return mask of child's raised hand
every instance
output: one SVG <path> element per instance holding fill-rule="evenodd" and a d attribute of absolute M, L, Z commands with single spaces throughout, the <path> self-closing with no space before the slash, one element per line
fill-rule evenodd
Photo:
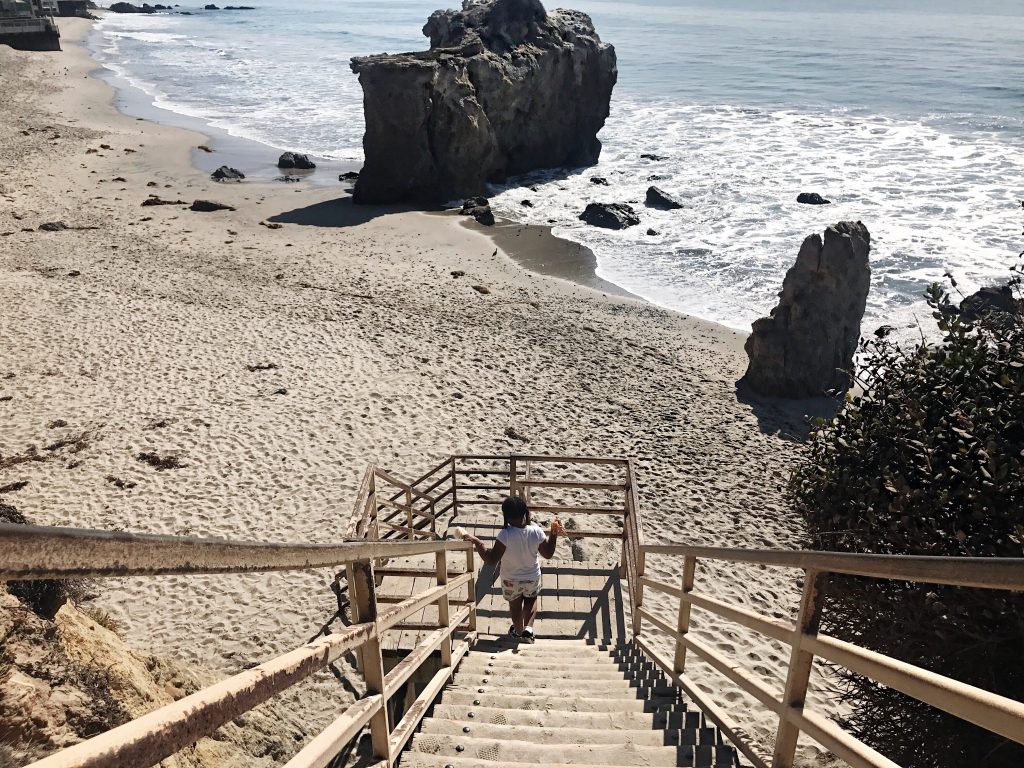
<path fill-rule="evenodd" d="M 560 519 L 556 517 L 552 521 L 550 528 L 550 534 L 557 536 L 562 536 L 566 535 L 566 530 Z"/>

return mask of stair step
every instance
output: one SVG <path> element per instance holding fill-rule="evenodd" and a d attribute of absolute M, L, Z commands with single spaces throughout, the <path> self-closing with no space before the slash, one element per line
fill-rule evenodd
<path fill-rule="evenodd" d="M 525 677 L 494 675 L 485 677 L 469 673 L 456 673 L 452 687 L 486 692 L 505 690 L 522 695 L 548 695 L 566 689 L 566 680 L 549 680 L 542 676 Z M 572 682 L 572 690 L 580 695 L 589 696 L 613 695 L 621 697 L 627 697 L 632 694 L 639 698 L 645 698 L 651 696 L 677 696 L 677 689 L 660 682 L 652 684 L 621 678 L 615 681 L 607 680 L 578 680 Z"/>
<path fill-rule="evenodd" d="M 648 746 L 627 744 L 561 744 L 554 750 L 550 745 L 498 740 L 493 738 L 475 738 L 470 735 L 460 734 L 456 736 L 441 734 L 420 733 L 413 738 L 412 751 L 436 755 L 472 757 L 506 765 L 510 762 L 547 764 L 553 759 L 570 764 L 653 766 L 675 766 L 692 762 L 693 747 Z"/>
<path fill-rule="evenodd" d="M 708 733 L 696 733 L 704 730 L 717 733 L 716 729 L 708 726 L 702 712 L 698 710 L 673 712 L 540 710 L 508 709 L 469 705 L 447 704 L 442 702 L 434 707 L 433 717 L 462 721 L 469 725 L 476 722 L 500 725 L 518 725 L 549 728 L 568 728 L 598 730 L 662 730 L 669 729 L 694 733 L 694 737 L 684 734 L 680 743 L 712 743 L 707 741 Z M 668 743 L 677 743 L 677 739 Z"/>
<path fill-rule="evenodd" d="M 559 728 L 487 723 L 470 720 L 464 721 L 441 719 L 435 714 L 432 718 L 424 721 L 421 732 L 439 735 L 448 735 L 458 738 L 464 735 L 479 739 L 490 739 L 502 741 L 514 741 L 537 744 L 631 744 L 649 746 L 666 746 L 665 732 L 648 729 L 589 730 L 564 727 Z"/>
<path fill-rule="evenodd" d="M 657 721 L 655 713 L 618 711 L 592 712 L 586 711 L 501 709 L 489 707 L 440 703 L 434 707 L 433 717 L 454 720 L 502 725 L 514 725 L 551 728 L 568 728 L 600 730 L 621 728 L 628 729 L 653 729 Z"/>
<path fill-rule="evenodd" d="M 621 663 L 610 660 L 603 662 L 592 661 L 507 659 L 499 657 L 495 660 L 488 657 L 466 657 L 459 667 L 460 671 L 515 670 L 536 671 L 548 674 L 600 673 L 621 675 L 637 672 L 652 672 L 657 669 L 653 664 Z"/>
<path fill-rule="evenodd" d="M 685 711 L 686 705 L 676 697 L 664 697 L 645 699 L 633 697 L 627 698 L 609 696 L 589 697 L 559 694 L 548 691 L 545 695 L 525 695 L 520 689 L 511 694 L 497 690 L 481 693 L 476 690 L 448 689 L 443 695 L 441 703 L 446 705 L 465 706 L 481 706 L 501 709 L 535 711 L 610 712 L 660 712 Z"/>
<path fill-rule="evenodd" d="M 557 684 L 565 685 L 566 681 L 581 681 L 598 682 L 605 681 L 609 683 L 622 682 L 632 679 L 649 680 L 653 679 L 653 673 L 640 673 L 633 675 L 628 675 L 607 664 L 604 669 L 594 667 L 583 669 L 566 668 L 555 669 L 503 666 L 466 668 L 460 665 L 456 678 L 461 675 L 469 681 L 465 684 L 473 684 L 475 680 L 490 679 L 494 680 L 509 679 L 529 680 L 529 679 L 550 681 Z"/>
<path fill-rule="evenodd" d="M 405 752 L 402 756 L 399 768 L 464 768 L 495 768 L 495 762 L 481 759 L 427 754 L 418 752 Z M 575 768 L 598 768 L 593 765 L 578 763 L 571 764 L 562 762 L 553 762 L 547 760 L 542 764 L 546 768 L 557 768 L 561 766 L 571 765 Z M 537 763 L 524 763 L 503 761 L 499 764 L 504 768 L 538 768 Z M 634 768 L 634 764 L 617 766 L 603 763 L 599 768 Z"/>
<path fill-rule="evenodd" d="M 504 760 L 499 762 L 477 758 L 465 758 L 461 756 L 443 755 L 430 755 L 420 752 L 407 752 L 402 754 L 399 768 L 465 768 L 495 768 L 499 765 L 503 768 L 538 768 L 538 763 L 514 763 Z M 733 750 L 727 749 L 710 750 L 700 747 L 695 752 L 691 761 L 679 762 L 680 766 L 692 766 L 696 768 L 732 768 L 738 764 Z M 592 763 L 552 763 L 549 759 L 539 765 L 572 765 L 576 768 L 634 768 L 647 763 L 631 763 L 619 765 L 605 763 L 598 766 Z"/>

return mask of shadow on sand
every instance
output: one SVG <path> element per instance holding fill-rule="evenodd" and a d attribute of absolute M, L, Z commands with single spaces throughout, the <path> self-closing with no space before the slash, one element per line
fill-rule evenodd
<path fill-rule="evenodd" d="M 358 226 L 383 216 L 414 211 L 425 211 L 424 207 L 405 204 L 383 205 L 355 205 L 351 197 L 336 198 L 268 217 L 267 221 L 276 223 L 331 228 L 342 228 Z"/>
<path fill-rule="evenodd" d="M 807 438 L 817 419 L 831 420 L 837 414 L 843 403 L 841 398 L 822 397 L 801 399 L 793 399 L 766 397 L 754 392 L 741 378 L 736 384 L 736 394 L 738 402 L 748 405 L 758 421 L 759 428 L 763 433 L 777 436 L 783 439 L 803 443 Z"/>

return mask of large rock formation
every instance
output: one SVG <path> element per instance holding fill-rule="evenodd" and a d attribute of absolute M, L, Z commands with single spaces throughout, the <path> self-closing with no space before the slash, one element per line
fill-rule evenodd
<path fill-rule="evenodd" d="M 602 148 L 596 136 L 608 115 L 611 93 L 617 77 L 614 47 L 601 42 L 588 15 L 570 9 L 546 12 L 539 0 L 464 0 L 462 11 L 436 11 L 423 28 L 431 43 L 430 51 L 354 58 L 351 65 L 363 88 L 366 131 L 364 138 L 365 165 L 355 188 L 355 202 L 382 203 L 403 200 L 438 202 L 486 194 L 485 183 L 539 168 L 595 164 Z"/>
<path fill-rule="evenodd" d="M 800 250 L 795 266 L 787 272 L 778 304 L 769 317 L 756 320 L 745 347 L 750 361 L 744 380 L 753 389 L 763 395 L 798 398 L 848 391 L 852 383 L 853 356 L 856 350 L 870 282 L 870 234 L 861 222 L 841 222 L 825 231 L 824 241 L 817 233 L 807 237 Z"/>

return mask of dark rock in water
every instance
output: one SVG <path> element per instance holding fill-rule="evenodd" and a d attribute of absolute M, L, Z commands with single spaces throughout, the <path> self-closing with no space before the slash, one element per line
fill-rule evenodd
<path fill-rule="evenodd" d="M 797 198 L 797 202 L 801 204 L 814 205 L 825 205 L 832 204 L 830 200 L 823 198 L 819 193 L 800 193 Z"/>
<path fill-rule="evenodd" d="M 237 209 L 228 205 L 206 200 L 195 200 L 190 207 L 190 210 L 198 212 L 211 212 L 223 210 L 233 211 Z"/>
<path fill-rule="evenodd" d="M 534 203 L 530 200 L 529 199 L 525 199 L 520 202 L 520 204 L 524 207 L 534 207 Z"/>
<path fill-rule="evenodd" d="M 601 42 L 588 15 L 570 9 L 547 12 L 539 0 L 484 0 L 463 4 L 462 11 L 435 11 L 423 29 L 432 46 L 427 52 L 357 57 L 351 62 L 363 88 L 366 131 L 364 138 L 365 171 L 355 186 L 356 203 L 384 203 L 405 200 L 436 202 L 482 194 L 487 183 L 540 168 L 593 165 L 602 150 L 597 135 L 608 115 L 611 92 L 617 77 L 615 49 Z"/>
<path fill-rule="evenodd" d="M 307 155 L 290 152 L 285 152 L 280 157 L 276 167 L 283 169 L 298 169 L 302 170 L 315 169 L 316 165 L 309 159 Z"/>
<path fill-rule="evenodd" d="M 647 177 L 648 182 L 649 181 L 654 181 L 663 180 L 664 178 L 663 176 L 656 174 L 654 174 Z"/>
<path fill-rule="evenodd" d="M 649 236 L 656 236 L 660 233 L 658 231 L 652 228 L 649 228 L 646 233 Z"/>
<path fill-rule="evenodd" d="M 672 196 L 655 186 L 648 187 L 646 195 L 646 206 L 666 210 L 671 210 L 683 208 L 683 204 Z"/>
<path fill-rule="evenodd" d="M 69 228 L 63 221 L 57 221 L 55 222 L 49 222 L 42 224 L 37 228 L 41 231 L 54 232 L 68 230 Z"/>
<path fill-rule="evenodd" d="M 665 156 L 661 156 L 656 154 L 647 153 L 643 153 L 639 156 L 643 159 L 654 161 L 663 161 L 669 159 Z"/>
<path fill-rule="evenodd" d="M 965 319 L 974 322 L 991 313 L 1017 314 L 1024 313 L 1024 302 L 1015 295 L 1010 285 L 990 286 L 984 287 L 964 299 L 960 304 L 961 313 Z"/>
<path fill-rule="evenodd" d="M 356 181 L 359 177 L 360 173 L 355 171 L 349 171 L 343 173 L 339 175 L 339 181 Z"/>
<path fill-rule="evenodd" d="M 283 175 L 281 176 L 275 177 L 275 181 L 287 183 L 294 183 L 302 181 L 301 177 L 289 175 Z"/>
<path fill-rule="evenodd" d="M 750 361 L 743 381 L 761 395 L 794 398 L 814 397 L 848 391 L 852 383 L 853 357 L 856 350 L 870 282 L 870 235 L 863 223 L 845 221 L 828 228 L 823 239 L 816 233 L 805 239 L 794 266 L 786 274 L 779 302 L 769 317 L 756 320 L 744 346 Z"/>
<path fill-rule="evenodd" d="M 465 200 L 461 210 L 462 215 L 471 215 L 479 223 L 486 226 L 494 225 L 495 219 L 492 212 L 487 197 L 470 197 Z"/>
<path fill-rule="evenodd" d="M 878 338 L 882 339 L 887 337 L 897 329 L 893 326 L 889 325 L 882 325 L 874 331 L 874 335 Z"/>
<path fill-rule="evenodd" d="M 109 6 L 108 11 L 115 13 L 154 13 L 157 9 L 147 5 L 137 6 L 128 2 L 116 2 Z"/>
<path fill-rule="evenodd" d="M 211 178 L 217 181 L 240 181 L 245 178 L 245 174 L 238 170 L 227 166 L 221 166 L 211 174 Z"/>
<path fill-rule="evenodd" d="M 255 10 L 255 7 L 249 6 L 226 6 L 223 10 L 231 11 L 244 10 Z"/>
<path fill-rule="evenodd" d="M 219 10 L 218 6 L 214 4 L 208 4 L 204 6 L 204 10 Z"/>
<path fill-rule="evenodd" d="M 591 225 L 604 228 L 620 230 L 639 224 L 640 220 L 630 205 L 617 203 L 589 203 L 579 219 Z"/>
<path fill-rule="evenodd" d="M 594 176 L 590 178 L 590 182 L 597 185 L 609 186 L 609 183 L 606 178 L 598 176 Z"/>

